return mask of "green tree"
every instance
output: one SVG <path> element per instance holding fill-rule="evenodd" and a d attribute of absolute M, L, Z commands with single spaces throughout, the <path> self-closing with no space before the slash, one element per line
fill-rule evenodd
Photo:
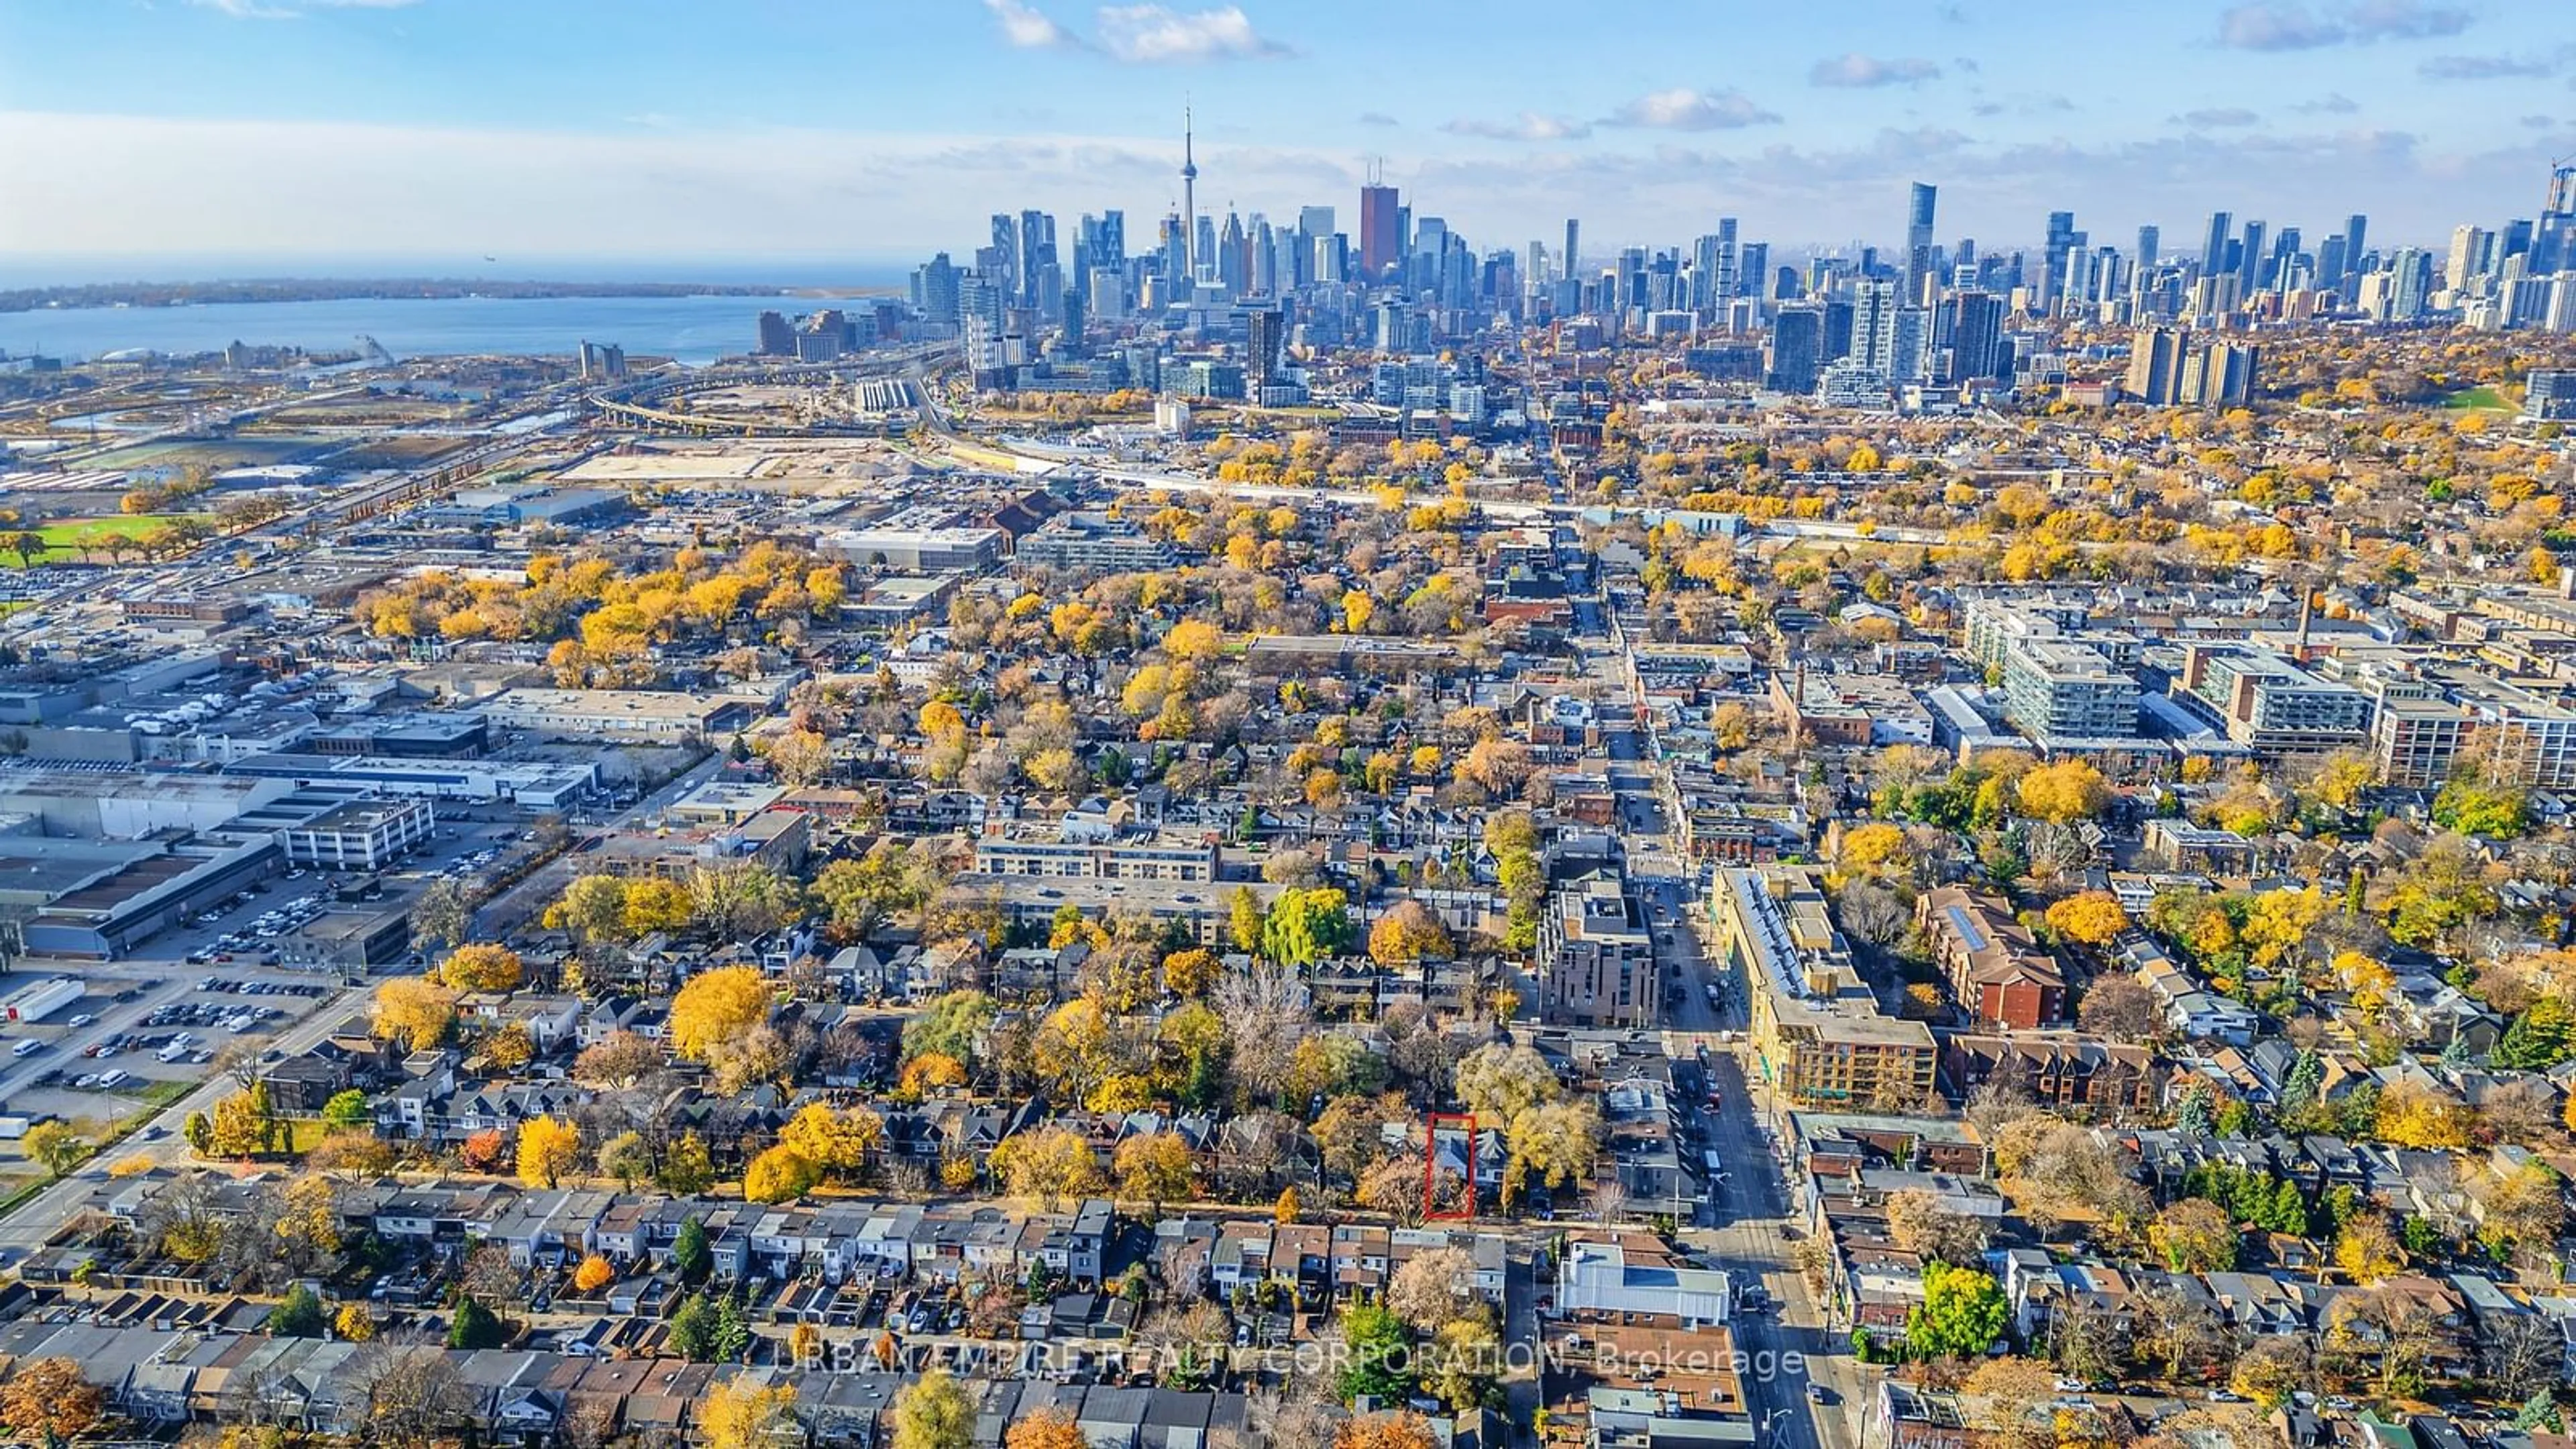
<path fill-rule="evenodd" d="M 673 1244 L 672 1259 L 683 1280 L 691 1283 L 703 1281 L 712 1268 L 712 1249 L 702 1221 L 692 1215 L 684 1220 Z"/>
<path fill-rule="evenodd" d="M 1927 1264 L 1923 1272 L 1924 1301 L 1909 1311 L 1907 1322 L 1907 1351 L 1916 1359 L 1971 1358 L 1984 1354 L 2000 1337 L 2010 1310 L 1997 1280 L 1985 1272 L 1937 1263 Z"/>
<path fill-rule="evenodd" d="M 2511 838 L 2523 834 L 2530 826 L 2529 794 L 2520 788 L 2463 777 L 2447 782 L 2437 794 L 2431 811 L 2436 824 L 2464 835 Z"/>
<path fill-rule="evenodd" d="M 2545 1071 L 2576 1056 L 2576 1017 L 2565 998 L 2543 995 L 2515 1017 L 2491 1054 L 2495 1065 L 2525 1070 Z"/>
<path fill-rule="evenodd" d="M 457 1350 L 469 1350 L 501 1347 L 508 1338 L 508 1329 L 497 1316 L 475 1299 L 470 1296 L 460 1299 L 448 1335 L 448 1347 Z"/>
<path fill-rule="evenodd" d="M 295 1283 L 265 1321 L 266 1330 L 273 1337 L 317 1338 L 324 1334 L 329 1319 L 319 1295 L 307 1284 Z"/>
<path fill-rule="evenodd" d="M 1339 951 L 1351 928 L 1344 893 L 1331 888 L 1289 889 L 1280 893 L 1263 923 L 1262 954 L 1286 966 L 1308 966 Z"/>
<path fill-rule="evenodd" d="M 356 1128 L 370 1125 L 373 1117 L 364 1092 L 351 1088 L 335 1094 L 325 1102 L 322 1115 L 325 1122 L 336 1128 Z"/>
<path fill-rule="evenodd" d="M 1349 1357 L 1336 1382 L 1336 1395 L 1348 1404 L 1365 1397 L 1379 1403 L 1400 1402 L 1410 1394 L 1415 1384 L 1409 1369 L 1411 1334 L 1401 1318 L 1381 1304 L 1363 1303 L 1346 1308 L 1340 1320 Z"/>
<path fill-rule="evenodd" d="M 986 1034 L 999 1014 L 995 1000 L 981 991 L 959 990 L 942 995 L 905 1023 L 902 1033 L 902 1053 L 906 1062 L 927 1055 L 943 1055 L 970 1067 L 976 1062 Z"/>
<path fill-rule="evenodd" d="M 667 1345 L 672 1353 L 695 1362 L 711 1362 L 717 1359 L 718 1312 L 704 1293 L 691 1293 L 673 1313 L 668 1324 Z"/>

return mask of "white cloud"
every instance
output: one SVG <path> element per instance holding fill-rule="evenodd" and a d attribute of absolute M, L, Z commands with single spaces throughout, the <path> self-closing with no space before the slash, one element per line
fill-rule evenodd
<path fill-rule="evenodd" d="M 1940 65 L 1928 59 L 1915 57 L 1876 58 L 1857 52 L 1818 61 L 1808 74 L 1811 84 L 1830 87 L 1863 88 L 1916 84 L 1942 75 Z"/>
<path fill-rule="evenodd" d="M 561 132 L 0 112 L 0 261 L 79 257 L 89 270 L 147 269 L 153 257 L 237 257 L 278 265 L 497 255 L 549 272 L 611 257 L 693 264 L 763 257 L 838 257 L 872 264 L 973 247 L 997 208 L 1037 207 L 1061 215 L 1165 205 L 1180 156 L 1177 139 L 1055 133 L 914 135 L 818 129 Z M 2436 151 L 2401 131 L 2177 130 L 2129 143 L 2001 145 L 1944 128 L 1893 130 L 1847 147 L 1787 144 L 1782 133 L 1636 131 L 1594 146 L 1452 147 L 1394 175 L 1409 198 L 1482 246 L 1542 233 L 1579 213 L 1588 237 L 1668 246 L 1690 230 L 1677 218 L 1727 213 L 1779 253 L 1815 242 L 1888 236 L 1909 180 L 1939 180 L 1946 225 L 2004 246 L 2033 243 L 2045 212 L 2073 207 L 2102 235 L 2207 215 L 2213 174 L 2264 198 L 2273 215 L 2337 216 L 2363 209 L 2390 239 L 2438 242 L 2460 216 L 2526 214 L 2558 134 L 2511 125 L 2469 151 Z M 1348 202 L 1366 170 L 1364 139 L 1345 148 L 1253 144 L 1201 152 L 1201 189 L 1280 216 L 1302 203 Z"/>
<path fill-rule="evenodd" d="M 1678 88 L 1644 95 L 1623 105 L 1603 122 L 1609 125 L 1681 131 L 1704 131 L 1739 128 L 1776 123 L 1783 119 L 1734 89 L 1703 91 L 1691 88 Z"/>
<path fill-rule="evenodd" d="M 194 5 L 215 10 L 235 18 L 273 20 L 300 18 L 316 10 L 343 9 L 401 9 L 416 4 L 419 0 L 189 0 Z"/>
<path fill-rule="evenodd" d="M 2218 43 L 2231 48 L 2267 52 L 2302 50 L 2345 44 L 2364 44 L 2381 40 L 2412 40 L 2458 35 L 2474 20 L 2467 10 L 2420 0 L 2364 0 L 2325 10 L 2313 10 L 2302 0 L 2248 0 L 2221 13 Z"/>
<path fill-rule="evenodd" d="M 1565 118 L 1533 112 L 1524 112 L 1509 121 L 1462 119 L 1446 122 L 1440 129 L 1450 134 L 1491 139 L 1530 141 L 1546 141 L 1580 139 L 1589 135 L 1592 129 L 1589 124 Z"/>
<path fill-rule="evenodd" d="M 2418 65 L 2418 75 L 2429 80 L 2482 80 L 2547 77 L 2557 69 L 2552 61 L 2533 57 L 2446 55 L 2429 58 Z"/>
<path fill-rule="evenodd" d="M 1013 47 L 1027 49 L 1068 48 L 1077 44 L 1073 36 L 1045 14 L 1018 0 L 985 0 L 986 5 L 999 22 L 1005 41 Z"/>
<path fill-rule="evenodd" d="M 2261 120 L 2259 114 L 2250 109 L 2238 107 L 2196 109 L 2170 118 L 2172 123 L 2198 128 L 2227 128 L 2253 126 Z"/>
<path fill-rule="evenodd" d="M 1267 58 L 1291 55 L 1290 47 L 1260 35 L 1240 7 L 1231 5 L 1183 13 L 1157 3 L 1100 7 L 1095 18 L 1103 50 L 1120 61 L 1143 64 L 1195 63 L 1234 58 Z"/>

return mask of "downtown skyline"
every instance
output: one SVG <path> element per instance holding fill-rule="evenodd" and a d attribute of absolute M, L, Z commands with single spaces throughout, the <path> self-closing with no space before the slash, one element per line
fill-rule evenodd
<path fill-rule="evenodd" d="M 1199 213 L 1291 216 L 1303 204 L 1351 205 L 1373 164 L 1416 205 L 1491 246 L 1518 246 L 1579 213 L 1599 246 L 1669 245 L 1730 214 L 1782 253 L 1903 242 L 1902 187 L 1920 178 L 1943 188 L 1942 237 L 2034 245 L 2050 211 L 2074 209 L 2102 235 L 2149 223 L 2179 236 L 2213 208 L 2315 222 L 2365 210 L 2388 239 L 2437 246 L 2453 225 L 2526 213 L 2553 157 L 2576 149 L 2564 112 L 2571 61 L 2536 4 L 2391 0 L 2186 6 L 2143 31 L 2084 15 L 2031 28 L 1996 6 L 1885 7 L 1842 27 L 1783 31 L 1750 7 L 1720 6 L 1620 35 L 1601 65 L 1569 64 L 1548 7 L 1505 3 L 1474 30 L 1342 6 L 1082 6 L 1022 0 L 841 9 L 771 0 L 710 26 L 703 5 L 564 2 L 533 21 L 484 0 L 214 0 L 156 5 L 17 0 L 0 9 L 0 268 L 130 274 L 156 259 L 403 260 L 522 275 L 560 260 L 704 263 L 834 259 L 887 269 L 972 236 L 992 208 L 1178 210 L 1183 107 L 1195 106 Z M 111 64 L 130 79 L 107 99 L 89 80 Z"/>

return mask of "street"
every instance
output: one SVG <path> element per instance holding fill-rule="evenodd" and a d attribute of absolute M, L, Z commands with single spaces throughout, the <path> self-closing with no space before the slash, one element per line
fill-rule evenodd
<path fill-rule="evenodd" d="M 1671 1007 L 1665 1016 L 1676 1081 L 1715 1087 L 1718 1105 L 1710 1110 L 1703 1094 L 1676 1093 L 1686 1121 L 1696 1121 L 1705 1150 L 1717 1153 L 1719 1175 L 1697 1221 L 1681 1229 L 1680 1242 L 1698 1261 L 1732 1274 L 1741 1304 L 1749 1288 L 1761 1288 L 1769 1303 L 1730 1321 L 1736 1348 L 1745 1356 L 1742 1383 L 1757 1443 L 1800 1449 L 1854 1449 L 1868 1391 L 1867 1370 L 1828 1325 L 1824 1309 L 1794 1265 L 1789 1230 L 1804 1232 L 1771 1138 L 1761 1122 L 1742 1060 L 1748 1023 L 1741 983 L 1706 955 L 1702 934 L 1706 908 L 1696 864 L 1678 854 L 1664 802 L 1672 796 L 1660 746 L 1636 715 L 1632 668 L 1620 643 L 1577 639 L 1587 672 L 1600 687 L 1596 702 L 1612 764 L 1610 773 L 1633 893 L 1652 928 Z M 1810 1381 L 1822 1386 L 1826 1404 L 1809 1399 Z"/>

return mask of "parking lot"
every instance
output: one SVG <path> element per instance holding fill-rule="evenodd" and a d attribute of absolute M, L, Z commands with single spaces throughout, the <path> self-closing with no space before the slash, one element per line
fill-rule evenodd
<path fill-rule="evenodd" d="M 534 849 L 532 824 L 524 813 L 495 808 L 468 819 L 443 819 L 425 848 L 399 867 L 376 875 L 297 868 L 259 883 L 150 941 L 138 958 L 103 963 L 28 959 L 18 969 L 29 975 L 67 975 L 81 980 L 85 994 L 42 1021 L 0 1026 L 0 1113 L 100 1122 L 123 1117 L 205 1079 L 216 1055 L 232 1043 L 259 1044 L 302 1021 L 344 989 L 336 975 L 296 969 L 285 948 L 297 929 L 333 908 L 393 910 L 434 879 L 479 880 L 508 869 L 512 852 Z"/>

